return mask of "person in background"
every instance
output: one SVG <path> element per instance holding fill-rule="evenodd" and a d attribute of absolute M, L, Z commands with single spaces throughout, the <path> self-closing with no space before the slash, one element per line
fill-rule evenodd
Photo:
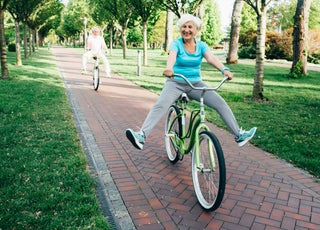
<path fill-rule="evenodd" d="M 143 124 L 140 130 L 136 132 L 131 129 L 126 129 L 126 135 L 130 142 L 138 149 L 142 150 L 146 138 L 169 108 L 179 97 L 183 92 L 187 94 L 190 99 L 199 101 L 201 92 L 191 89 L 183 79 L 178 77 L 173 77 L 175 73 L 182 74 L 196 87 L 209 87 L 201 80 L 200 69 L 203 56 L 211 66 L 219 70 L 224 76 L 228 76 L 228 80 L 232 80 L 233 76 L 232 72 L 219 61 L 217 57 L 215 57 L 206 43 L 195 39 L 196 33 L 200 30 L 201 22 L 199 18 L 188 14 L 183 14 L 177 23 L 181 33 L 181 37 L 175 40 L 170 45 L 167 66 L 163 74 L 168 78 L 156 103 L 150 111 Z M 255 127 L 247 131 L 240 129 L 238 124 L 231 110 L 223 98 L 216 91 L 207 91 L 204 97 L 204 103 L 217 111 L 225 123 L 234 135 L 235 140 L 240 147 L 247 143 L 254 135 L 257 128 Z"/>
<path fill-rule="evenodd" d="M 111 72 L 109 63 L 106 57 L 103 53 L 103 48 L 105 51 L 107 55 L 109 52 L 105 42 L 102 36 L 98 35 L 100 34 L 100 30 L 98 27 L 94 27 L 92 31 L 92 35 L 89 36 L 87 41 L 86 48 L 87 52 L 82 56 L 82 74 L 86 74 L 87 72 L 86 70 L 87 60 L 92 58 L 95 56 L 99 57 L 98 58 L 103 60 L 104 65 L 107 77 L 111 77 L 110 72 Z"/>

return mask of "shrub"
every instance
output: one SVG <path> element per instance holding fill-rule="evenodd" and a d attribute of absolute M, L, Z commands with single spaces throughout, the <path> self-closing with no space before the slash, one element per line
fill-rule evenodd
<path fill-rule="evenodd" d="M 302 62 L 300 59 L 295 66 L 293 70 L 293 72 L 292 72 L 287 76 L 290 78 L 296 79 L 300 78 L 304 76 L 301 72 L 302 68 Z"/>
<path fill-rule="evenodd" d="M 10 43 L 8 46 L 8 51 L 13 52 L 17 51 L 16 50 L 16 46 L 15 43 Z"/>
<path fill-rule="evenodd" d="M 311 63 L 316 64 L 320 64 L 320 53 L 314 53 L 310 55 L 308 55 L 308 62 Z"/>
<path fill-rule="evenodd" d="M 267 59 L 281 59 L 292 60 L 292 39 L 288 39 L 287 37 L 283 36 L 282 37 L 279 33 L 272 31 L 267 31 L 266 36 L 266 52 L 265 54 Z"/>
<path fill-rule="evenodd" d="M 254 45 L 252 44 L 249 46 L 243 46 L 239 49 L 238 54 L 239 58 L 244 58 L 255 59 L 256 57 L 256 49 Z"/>

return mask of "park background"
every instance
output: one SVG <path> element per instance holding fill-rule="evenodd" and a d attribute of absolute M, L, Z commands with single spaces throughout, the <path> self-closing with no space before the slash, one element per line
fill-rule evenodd
<path fill-rule="evenodd" d="M 8 172 L 13 179 L 19 178 L 24 182 L 30 178 L 38 178 L 33 174 L 27 176 L 21 173 L 25 167 L 14 166 L 15 159 L 7 156 L 16 153 L 21 160 L 21 152 L 38 154 L 33 144 L 23 151 L 15 146 L 25 142 L 24 136 L 38 143 L 37 136 L 26 131 L 29 127 L 30 121 L 26 122 L 21 115 L 21 104 L 26 103 L 27 95 L 22 94 L 22 101 L 13 101 L 18 98 L 16 94 L 26 93 L 28 89 L 39 87 L 38 85 L 24 85 L 21 92 L 16 82 L 25 83 L 25 76 L 37 58 L 47 58 L 41 46 L 63 45 L 77 49 L 80 54 L 84 52 L 83 47 L 85 40 L 94 26 L 99 26 L 112 54 L 109 58 L 113 71 L 157 93 L 161 90 L 164 80 L 161 76 L 166 60 L 166 28 L 168 11 L 160 6 L 150 14 L 146 22 L 146 49 L 144 49 L 143 20 L 136 7 L 139 2 L 149 3 L 150 1 L 132 1 L 132 5 L 126 5 L 129 1 L 113 1 L 119 3 L 119 12 L 115 12 L 108 6 L 103 5 L 104 1 L 80 1 L 70 0 L 66 3 L 51 0 L 49 1 L 32 1 L 33 7 L 30 1 L 15 1 L 3 8 L 6 1 L 1 1 L 3 16 L 2 20 L 5 50 L 2 49 L 1 70 L 3 100 L 1 105 L 2 131 L 5 137 L 1 146 L 2 157 L 9 161 L 2 161 L 1 174 L 1 181 L 6 181 L 1 188 L 2 194 L 7 194 L 17 186 L 16 182 L 10 185 L 8 178 Z M 256 11 L 246 3 L 242 7 L 239 34 L 238 64 L 226 64 L 238 76 L 221 94 L 226 100 L 242 124 L 247 127 L 258 126 L 257 136 L 252 143 L 305 170 L 315 177 L 320 175 L 319 139 L 320 115 L 319 72 L 310 70 L 305 74 L 292 74 L 292 68 L 265 65 L 263 75 L 264 99 L 259 102 L 252 101 L 252 91 L 256 68 L 256 49 L 258 25 Z M 291 65 L 293 57 L 293 40 L 294 18 L 299 1 L 271 1 L 267 13 L 265 53 L 265 63 L 277 63 Z M 229 46 L 224 44 L 230 39 L 231 25 L 224 27 L 221 16 L 224 12 L 215 1 L 193 1 L 194 4 L 203 2 L 203 25 L 200 38 L 209 44 L 213 51 L 224 63 L 228 53 Z M 320 44 L 319 1 L 312 1 L 309 10 L 307 48 L 308 67 L 318 67 Z M 214 71 L 204 62 L 202 69 L 203 79 L 213 85 L 220 79 L 221 75 L 218 71 Z M 137 49 L 144 50 L 145 57 L 141 76 L 136 76 Z M 223 123 L 213 111 L 209 116 L 209 120 L 223 127 Z M 39 64 L 30 76 L 34 76 L 34 72 L 42 73 L 46 65 Z M 172 26 L 172 38 L 177 38 L 179 33 L 176 27 Z M 28 18 L 21 17 L 20 9 L 28 9 Z M 81 156 L 79 162 L 81 170 L 85 170 L 85 161 Z M 172 25 L 177 21 L 179 15 L 172 13 Z M 81 151 L 76 143 L 72 148 L 77 154 Z M 186 5 L 183 12 L 190 12 L 192 5 Z M 2 207 L 7 206 L 10 199 L 4 198 Z M 18 130 L 20 134 L 17 141 L 12 135 Z M 47 124 L 47 128 L 53 125 L 59 127 L 59 122 Z M 70 139 L 69 146 L 76 134 L 74 129 Z M 17 192 L 14 199 L 23 203 Z M 42 95 L 52 97 L 56 94 L 48 92 Z M 59 133 L 58 140 L 65 131 L 55 131 Z M 47 148 L 58 148 L 56 143 Z M 16 129 L 7 127 L 16 123 Z M 94 183 L 88 179 L 90 189 Z M 42 103 L 42 113 L 47 102 Z M 93 206 L 93 212 L 97 212 L 97 206 Z M 14 106 L 10 107 L 8 101 L 13 102 Z M 55 70 L 48 70 L 48 75 L 52 71 L 54 76 Z M 3 54 L 7 54 L 7 59 L 3 59 Z M 35 212 L 34 219 L 40 215 Z M 64 122 L 66 118 L 59 114 Z M 129 8 L 132 13 L 125 13 Z M 162 1 L 172 3 L 179 1 Z M 34 190 L 30 189 L 30 197 Z M 21 215 L 30 217 L 28 213 Z M 8 72 L 2 72 L 7 67 Z M 179 5 L 178 10 L 183 9 Z M 26 206 L 31 204 L 26 202 Z"/>

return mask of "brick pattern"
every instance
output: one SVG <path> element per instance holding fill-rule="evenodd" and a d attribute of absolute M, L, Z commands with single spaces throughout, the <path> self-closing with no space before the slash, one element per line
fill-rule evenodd
<path fill-rule="evenodd" d="M 164 117 L 147 139 L 143 151 L 136 150 L 127 140 L 125 136 L 126 127 L 136 129 L 136 125 L 140 127 L 148 112 L 159 97 L 113 73 L 111 79 L 104 78 L 97 92 L 93 90 L 91 76 L 80 76 L 80 55 L 64 48 L 55 47 L 54 51 L 61 62 L 67 79 L 91 130 L 132 219 L 137 229 L 275 229 L 320 229 L 320 184 L 315 182 L 309 175 L 296 168 L 249 144 L 242 148 L 237 147 L 230 133 L 210 124 L 211 129 L 218 137 L 222 145 L 226 161 L 227 173 L 227 182 L 225 196 L 221 207 L 213 212 L 204 212 L 198 203 L 194 193 L 191 175 L 191 156 L 185 156 L 184 160 L 172 165 L 167 158 L 165 150 L 164 137 Z"/>

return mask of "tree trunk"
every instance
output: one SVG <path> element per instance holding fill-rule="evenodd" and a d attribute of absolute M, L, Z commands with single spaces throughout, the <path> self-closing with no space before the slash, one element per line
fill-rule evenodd
<path fill-rule="evenodd" d="M 169 50 L 169 46 L 173 39 L 173 19 L 174 13 L 170 10 L 168 8 L 167 12 L 166 25 L 165 36 L 165 40 L 164 49 L 167 54 Z"/>
<path fill-rule="evenodd" d="M 32 29 L 32 48 L 33 54 L 35 51 L 35 45 L 36 33 L 34 29 Z"/>
<path fill-rule="evenodd" d="M 123 55 L 123 59 L 126 59 L 126 45 L 127 47 L 126 42 L 126 34 L 125 34 L 126 32 L 126 28 L 123 28 L 122 26 L 121 36 L 122 34 L 122 43 Z"/>
<path fill-rule="evenodd" d="M 39 49 L 39 29 L 35 29 L 35 33 L 36 37 L 35 38 L 36 44 L 36 48 Z"/>
<path fill-rule="evenodd" d="M 196 15 L 199 19 L 200 17 L 201 22 L 203 20 L 204 12 L 204 2 L 201 2 L 197 11 Z M 201 30 L 199 30 L 196 35 L 197 36 L 195 36 L 197 40 L 201 40 Z"/>
<path fill-rule="evenodd" d="M 147 23 L 145 20 L 143 23 L 143 43 L 144 57 L 143 55 L 144 59 L 143 64 L 145 67 L 147 64 Z"/>
<path fill-rule="evenodd" d="M 267 8 L 263 8 L 258 16 L 258 29 L 257 33 L 256 54 L 256 62 L 255 73 L 253 91 L 252 99 L 255 100 L 260 100 L 264 99 L 263 94 L 263 84 L 264 70 L 265 52 L 265 48 L 266 26 L 266 22 L 267 18 L 266 13 Z"/>
<path fill-rule="evenodd" d="M 4 10 L 0 10 L 0 41 L 1 63 L 1 79 L 8 79 L 9 77 L 9 75 L 7 63 L 7 55 L 5 38 L 4 21 Z"/>
<path fill-rule="evenodd" d="M 111 27 L 109 31 L 110 33 L 110 56 L 112 56 L 113 41 L 113 28 Z"/>
<path fill-rule="evenodd" d="M 237 55 L 238 49 L 238 44 L 240 27 L 241 19 L 241 14 L 244 2 L 243 0 L 236 0 L 234 4 L 232 18 L 231 30 L 230 35 L 230 39 L 228 55 L 226 59 L 227 64 L 237 64 L 238 62 L 238 53 Z"/>
<path fill-rule="evenodd" d="M 308 31 L 309 11 L 311 3 L 311 0 L 298 0 L 296 11 L 294 18 L 293 44 L 293 60 L 292 64 L 291 73 L 294 72 L 299 60 L 300 60 L 302 65 L 300 70 L 300 74 L 305 75 L 307 74 L 307 53 Z"/>
<path fill-rule="evenodd" d="M 28 45 L 27 47 L 28 43 L 27 38 L 26 25 L 27 24 L 23 23 L 23 32 L 24 48 L 24 58 L 27 59 L 28 59 L 28 47 L 27 49 Z"/>
<path fill-rule="evenodd" d="M 29 27 L 28 31 L 29 29 L 29 56 L 33 55 L 32 54 L 32 37 L 31 28 Z"/>
<path fill-rule="evenodd" d="M 22 64 L 21 56 L 20 41 L 20 36 L 19 21 L 15 20 L 15 34 L 16 50 L 16 65 L 21 66 Z"/>

